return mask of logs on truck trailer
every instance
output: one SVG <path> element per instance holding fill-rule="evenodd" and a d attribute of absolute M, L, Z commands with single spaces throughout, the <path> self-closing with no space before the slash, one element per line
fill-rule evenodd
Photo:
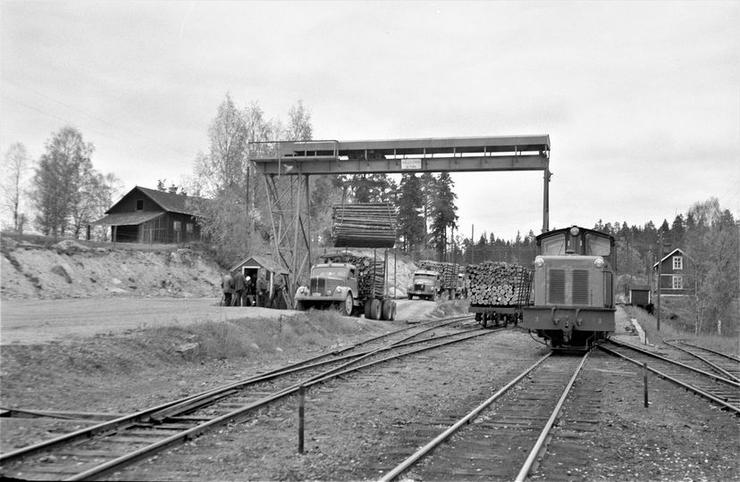
<path fill-rule="evenodd" d="M 503 262 L 489 262 L 466 266 L 466 271 L 470 284 L 468 296 L 471 305 L 498 306 L 520 306 L 526 303 L 529 297 L 530 281 L 530 270 L 522 266 Z"/>
<path fill-rule="evenodd" d="M 392 248 L 396 241 L 397 214 L 394 206 L 389 203 L 359 203 L 357 204 L 343 204 L 333 206 L 332 225 L 332 235 L 335 247 Z"/>
<path fill-rule="evenodd" d="M 452 263 L 427 260 L 423 260 L 416 263 L 419 268 L 421 269 L 433 271 L 440 273 L 442 290 L 446 290 L 451 294 L 456 289 L 458 282 L 458 273 L 460 265 Z"/>
<path fill-rule="evenodd" d="M 384 295 L 385 281 L 385 263 L 383 258 L 379 257 L 375 258 L 367 256 L 359 256 L 347 253 L 341 253 L 337 254 L 327 254 L 319 256 L 320 262 L 329 263 L 348 263 L 355 266 L 359 292 L 358 297 L 363 298 L 381 297 Z"/>

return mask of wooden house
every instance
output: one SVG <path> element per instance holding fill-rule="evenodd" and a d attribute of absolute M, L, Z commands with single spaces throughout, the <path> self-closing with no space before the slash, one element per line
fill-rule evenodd
<path fill-rule="evenodd" d="M 656 282 L 660 283 L 661 296 L 684 296 L 692 292 L 693 284 L 693 279 L 691 275 L 690 259 L 680 248 L 676 248 L 658 262 L 653 265 L 653 269 L 656 274 L 660 273 L 660 279 Z"/>
<path fill-rule="evenodd" d="M 206 200 L 200 198 L 136 186 L 105 212 L 106 216 L 94 222 L 94 225 L 111 226 L 111 239 L 115 242 L 163 243 L 183 243 L 201 240 L 201 231 L 197 217 L 199 203 Z"/>

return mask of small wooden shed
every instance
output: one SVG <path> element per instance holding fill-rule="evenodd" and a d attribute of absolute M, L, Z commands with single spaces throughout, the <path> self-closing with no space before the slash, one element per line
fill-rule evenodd
<path fill-rule="evenodd" d="M 635 286 L 629 288 L 629 304 L 635 306 L 639 306 L 645 309 L 652 302 L 651 298 L 651 294 L 650 290 L 648 286 Z"/>
<path fill-rule="evenodd" d="M 288 287 L 288 272 L 277 264 L 273 262 L 269 256 L 252 255 L 248 257 L 231 267 L 230 271 L 232 275 L 240 271 L 244 274 L 245 278 L 249 276 L 256 283 L 260 270 L 264 272 L 269 285 L 269 294 L 271 300 L 274 295 L 274 286 L 279 285 L 278 277 L 282 277 L 282 285 Z"/>

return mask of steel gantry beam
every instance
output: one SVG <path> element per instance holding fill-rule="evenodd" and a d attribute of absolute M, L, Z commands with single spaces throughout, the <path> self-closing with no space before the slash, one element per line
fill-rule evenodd
<path fill-rule="evenodd" d="M 538 136 L 521 136 L 413 139 L 369 141 L 314 141 L 286 142 L 278 144 L 275 157 L 253 159 L 259 171 L 264 174 L 291 175 L 387 173 L 430 172 L 519 171 L 548 170 L 550 143 L 548 135 Z"/>
<path fill-rule="evenodd" d="M 383 173 L 438 172 L 532 171 L 544 171 L 542 232 L 549 230 L 549 184 L 551 173 L 549 169 L 550 135 L 531 136 L 512 136 L 408 139 L 355 141 L 324 140 L 276 142 L 267 150 L 275 153 L 270 157 L 252 158 L 258 172 L 264 175 L 271 206 L 275 256 L 289 272 L 293 284 L 306 267 L 310 267 L 310 233 L 309 215 L 309 175 L 343 175 Z M 284 176 L 292 180 L 283 186 L 295 191 L 290 195 L 289 206 L 282 202 L 276 181 Z"/>

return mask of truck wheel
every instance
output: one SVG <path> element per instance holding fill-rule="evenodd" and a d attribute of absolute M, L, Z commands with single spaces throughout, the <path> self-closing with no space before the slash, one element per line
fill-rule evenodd
<path fill-rule="evenodd" d="M 381 319 L 384 320 L 391 320 L 392 308 L 392 301 L 388 299 L 382 301 L 381 308 Z"/>
<path fill-rule="evenodd" d="M 413 295 L 410 295 L 409 293 L 408 298 L 410 300 L 412 300 L 413 299 Z"/>
<path fill-rule="evenodd" d="M 380 319 L 381 311 L 381 304 L 380 300 L 376 299 L 372 299 L 370 302 L 370 318 L 376 320 Z"/>
<path fill-rule="evenodd" d="M 488 315 L 487 313 L 483 313 L 481 318 L 481 322 L 480 323 L 483 328 L 486 328 L 488 323 Z"/>
<path fill-rule="evenodd" d="M 296 301 L 295 308 L 296 310 L 301 311 L 306 311 L 307 309 L 307 305 L 302 301 Z"/>
<path fill-rule="evenodd" d="M 366 300 L 365 304 L 364 305 L 364 314 L 366 319 L 372 319 L 371 316 L 371 300 Z"/>
<path fill-rule="evenodd" d="M 397 306 L 396 301 L 391 301 L 392 306 L 390 318 L 389 319 L 390 321 L 394 321 L 396 318 Z"/>
<path fill-rule="evenodd" d="M 340 313 L 344 316 L 349 316 L 352 314 L 353 308 L 353 298 L 351 293 L 348 293 L 346 298 L 344 302 L 340 306 Z"/>

